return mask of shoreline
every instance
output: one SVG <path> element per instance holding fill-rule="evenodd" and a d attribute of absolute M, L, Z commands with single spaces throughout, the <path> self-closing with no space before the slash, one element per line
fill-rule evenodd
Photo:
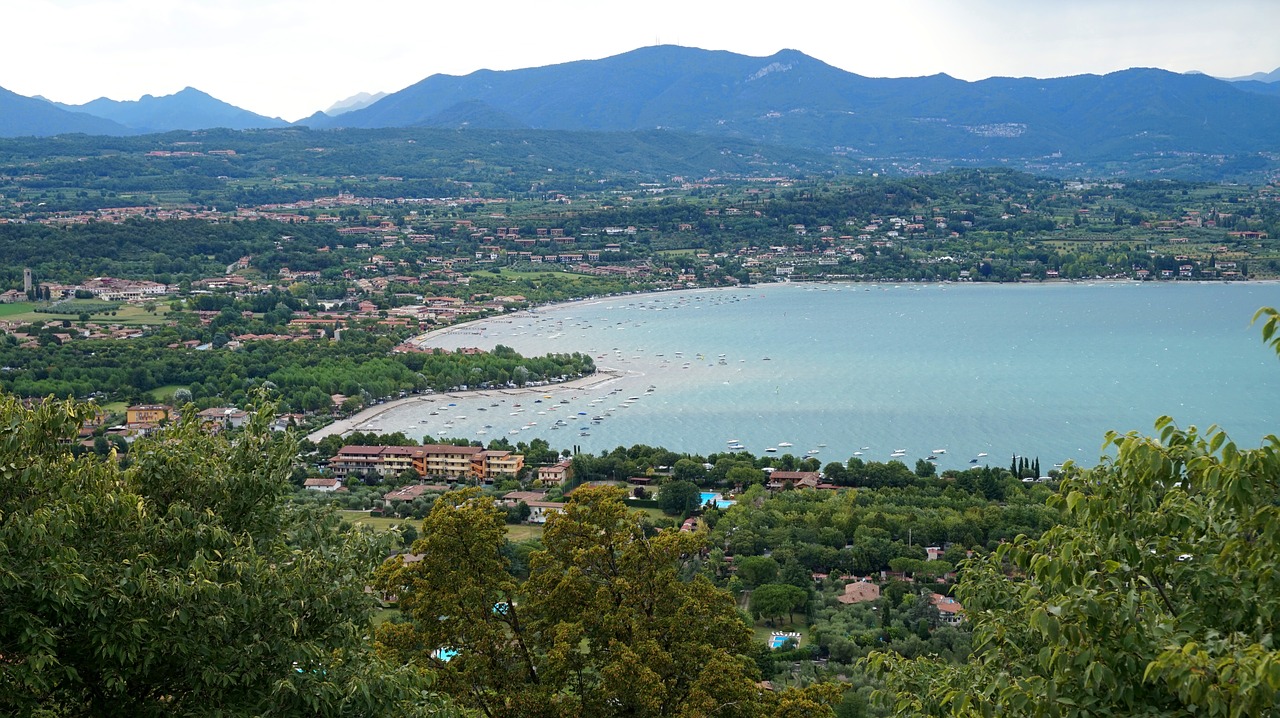
<path fill-rule="evenodd" d="M 405 343 L 421 346 L 424 342 L 454 334 L 484 336 L 484 331 L 464 331 L 471 328 L 524 316 L 535 316 L 542 310 L 555 310 L 575 306 L 633 297 L 638 298 L 672 294 L 726 292 L 747 290 L 752 291 L 775 287 L 821 285 L 905 285 L 909 286 L 1030 288 L 1035 287 L 1090 285 L 1100 283 L 1120 283 L 1138 286 L 1244 284 L 1268 285 L 1280 283 L 1280 278 L 1217 280 L 1141 280 L 1131 277 L 1085 279 L 1050 279 L 1024 282 L 920 281 L 901 280 L 805 279 L 732 286 L 670 288 L 619 294 L 609 294 L 535 305 L 509 313 L 484 317 L 433 329 L 408 339 Z"/>
<path fill-rule="evenodd" d="M 361 411 L 354 415 L 337 420 L 305 436 L 309 440 L 315 442 L 334 434 L 345 436 L 354 432 L 359 425 L 418 402 L 438 402 L 441 398 L 460 399 L 491 396 L 518 397 L 534 395 L 556 395 L 603 386 L 623 378 L 628 372 L 609 368 L 599 368 L 592 374 L 558 383 L 512 388 L 507 387 L 435 392 L 396 399 Z"/>
<path fill-rule="evenodd" d="M 573 312 L 573 308 L 612 303 L 642 302 L 646 299 L 676 295 L 709 297 L 719 293 L 771 294 L 777 291 L 817 289 L 814 282 L 791 282 L 752 285 L 744 287 L 686 288 L 586 297 L 569 301 L 541 304 L 524 309 L 437 328 L 420 334 L 407 341 L 417 346 L 431 345 L 449 350 L 470 346 L 492 346 L 495 342 L 505 345 L 507 335 L 523 331 L 514 326 L 544 320 L 552 313 Z M 416 424 L 405 427 L 398 418 L 410 415 L 415 423 L 419 417 L 415 413 L 421 407 L 423 425 L 426 421 L 427 404 L 443 401 L 465 401 L 511 399 L 549 394 L 561 399 L 572 393 L 645 375 L 646 371 L 628 370 L 625 365 L 598 366 L 595 373 L 565 382 L 532 387 L 479 389 L 414 395 L 371 407 L 345 419 L 340 419 L 308 435 L 312 441 L 334 434 L 346 435 L 358 430 L 379 433 L 400 430 L 408 435 L 416 429 Z M 1145 296 L 1139 289 L 1192 285 L 1199 287 L 1218 284 L 1206 282 L 1141 282 L 1130 279 L 1003 283 L 823 282 L 828 285 L 876 285 L 887 290 L 892 288 L 922 290 L 927 285 L 935 285 L 935 290 L 955 289 L 964 286 L 988 288 L 983 293 L 1004 291 L 1065 289 L 1070 286 L 1127 286 Z M 1252 280 L 1233 284 L 1264 287 L 1277 285 L 1275 280 Z M 553 351 L 588 351 L 582 348 L 572 349 L 566 348 Z M 602 354 L 597 360 L 608 360 Z M 416 401 L 428 403 L 415 405 Z"/>

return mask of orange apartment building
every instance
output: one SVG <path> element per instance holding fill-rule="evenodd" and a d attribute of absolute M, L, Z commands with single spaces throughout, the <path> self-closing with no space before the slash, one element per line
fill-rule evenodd
<path fill-rule="evenodd" d="M 487 451 L 477 447 L 433 444 L 421 446 L 344 446 L 328 463 L 335 477 L 376 473 L 382 476 L 395 476 L 411 468 L 423 477 L 442 477 L 453 479 L 472 477 L 488 480 L 501 476 L 518 474 L 524 467 L 523 456 L 509 451 Z"/>

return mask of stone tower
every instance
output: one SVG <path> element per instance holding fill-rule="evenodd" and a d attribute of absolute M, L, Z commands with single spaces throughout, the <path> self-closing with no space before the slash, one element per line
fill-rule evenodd
<path fill-rule="evenodd" d="M 32 270 L 29 268 L 24 268 L 23 272 L 24 282 L 24 293 L 30 293 L 33 288 L 33 279 Z"/>

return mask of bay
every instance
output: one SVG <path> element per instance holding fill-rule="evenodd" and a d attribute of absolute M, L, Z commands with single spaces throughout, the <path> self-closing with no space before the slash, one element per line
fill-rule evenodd
<path fill-rule="evenodd" d="M 866 460 L 888 461 L 897 449 L 908 465 L 933 454 L 942 469 L 986 464 L 1007 466 L 1013 454 L 1040 458 L 1042 470 L 1067 459 L 1095 465 L 1106 430 L 1152 432 L 1153 421 L 1167 413 L 1181 426 L 1219 424 L 1242 446 L 1254 446 L 1279 428 L 1280 364 L 1249 321 L 1259 306 L 1280 306 L 1280 283 L 1163 283 L 1101 282 L 1021 285 L 775 284 L 728 290 L 698 290 L 605 298 L 548 307 L 434 333 L 423 344 L 440 348 L 510 346 L 525 355 L 581 351 L 624 376 L 588 390 L 519 394 L 495 390 L 430 397 L 383 413 L 360 429 L 487 440 L 503 436 L 514 443 L 543 437 L 555 448 L 597 452 L 640 443 L 700 454 L 725 451 L 731 439 L 755 453 L 813 455 L 825 464 L 859 454 Z"/>

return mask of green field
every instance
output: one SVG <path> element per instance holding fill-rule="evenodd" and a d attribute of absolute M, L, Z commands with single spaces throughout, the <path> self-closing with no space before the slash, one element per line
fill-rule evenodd
<path fill-rule="evenodd" d="M 89 324 L 116 324 L 132 326 L 141 326 L 164 323 L 167 319 L 168 305 L 158 301 L 154 312 L 149 312 L 141 306 L 126 304 L 120 306 L 114 314 L 108 313 L 90 314 Z M 42 304 L 27 302 L 21 302 L 9 304 L 0 304 L 0 319 L 11 321 L 31 322 L 40 321 L 47 322 L 68 320 L 78 322 L 80 312 L 75 310 L 77 303 L 73 300 L 64 304 L 69 311 L 61 313 L 49 313 L 33 311 Z M 95 300 L 83 300 L 86 307 L 103 304 Z"/>
<path fill-rule="evenodd" d="M 539 524 L 509 524 L 507 527 L 506 536 L 509 541 L 516 542 L 534 539 L 540 539 L 543 532 L 543 525 Z"/>
<path fill-rule="evenodd" d="M 352 523 L 365 525 L 370 527 L 377 531 L 387 531 L 404 524 L 416 521 L 412 519 L 406 519 L 383 517 L 370 517 L 368 511 L 344 510 L 340 512 L 343 518 Z"/>
<path fill-rule="evenodd" d="M 186 386 L 180 385 L 166 385 L 150 390 L 158 401 L 170 401 L 177 390 L 187 388 Z"/>
<path fill-rule="evenodd" d="M 370 517 L 368 511 L 350 510 L 344 510 L 339 512 L 347 522 L 368 526 L 377 531 L 388 531 L 396 527 L 408 524 L 414 524 L 417 528 L 421 521 L 414 519 L 404 519 L 385 517 Z M 506 526 L 506 536 L 510 541 L 521 541 L 540 538 L 544 527 L 540 524 L 516 524 Z"/>
<path fill-rule="evenodd" d="M 29 302 L 14 302 L 16 303 L 0 304 L 0 319 L 8 319 L 17 315 L 31 313 L 36 304 Z"/>

